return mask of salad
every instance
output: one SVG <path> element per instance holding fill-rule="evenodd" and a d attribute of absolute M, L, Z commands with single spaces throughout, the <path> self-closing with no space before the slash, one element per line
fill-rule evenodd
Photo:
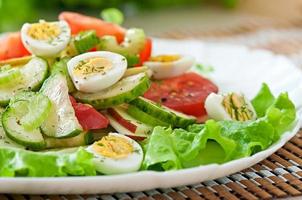
<path fill-rule="evenodd" d="M 221 94 L 217 85 L 201 75 L 202 65 L 198 64 L 192 56 L 176 54 L 152 55 L 152 41 L 141 28 L 126 29 L 114 23 L 114 18 L 107 21 L 71 12 L 61 12 L 57 21 L 51 22 L 41 20 L 35 23 L 25 23 L 19 32 L 6 34 L 0 41 L 0 169 L 0 177 L 45 177 L 111 175 L 146 170 L 164 171 L 188 168 L 215 163 L 220 164 L 233 160 L 249 156 L 268 148 L 296 123 L 296 109 L 286 92 L 274 96 L 265 82 L 254 99 L 247 99 L 244 94 L 233 92 Z"/>

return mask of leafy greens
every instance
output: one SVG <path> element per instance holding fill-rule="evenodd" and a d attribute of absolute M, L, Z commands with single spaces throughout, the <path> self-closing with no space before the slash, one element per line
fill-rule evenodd
<path fill-rule="evenodd" d="M 0 177 L 13 177 L 17 176 L 28 177 L 55 177 L 72 175 L 73 176 L 89 176 L 96 175 L 95 168 L 92 160 L 94 156 L 81 148 L 76 151 L 72 153 L 52 152 L 34 152 L 21 149 L 15 148 L 0 147 Z"/>
<path fill-rule="evenodd" d="M 294 122 L 296 117 L 296 112 L 295 107 L 288 97 L 287 93 L 282 93 L 275 99 L 267 85 L 264 83 L 261 89 L 252 102 L 259 118 L 257 120 L 241 122 L 237 121 L 219 121 L 209 120 L 204 124 L 196 124 L 189 126 L 186 130 L 182 129 L 175 129 L 160 127 L 156 127 L 148 140 L 143 143 L 145 153 L 145 157 L 142 168 L 145 170 L 169 170 L 185 168 L 214 163 L 223 163 L 232 160 L 252 155 L 269 147 L 272 143 L 276 142 L 285 131 L 289 129 Z"/>

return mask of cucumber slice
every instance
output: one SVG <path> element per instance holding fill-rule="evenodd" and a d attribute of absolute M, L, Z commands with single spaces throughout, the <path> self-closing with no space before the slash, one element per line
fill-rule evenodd
<path fill-rule="evenodd" d="M 192 116 L 189 116 L 171 109 L 165 106 L 161 105 L 158 104 L 147 99 L 143 97 L 138 97 L 138 98 L 128 103 L 135 106 L 141 110 L 142 111 L 152 116 L 153 117 L 158 119 L 164 122 L 168 123 L 173 127 L 177 127 L 184 128 L 191 124 L 195 123 L 196 122 L 196 118 Z"/>
<path fill-rule="evenodd" d="M 21 71 L 17 68 L 11 68 L 13 69 L 1 70 L 0 75 L 0 86 L 1 88 L 6 87 L 10 87 L 17 82 L 18 79 L 22 76 Z"/>
<path fill-rule="evenodd" d="M 130 68 L 134 66 L 139 63 L 140 57 L 139 59 L 139 55 L 124 54 L 120 54 L 122 55 L 126 58 L 127 62 L 127 66 Z"/>
<path fill-rule="evenodd" d="M 141 95 L 146 91 L 147 91 L 150 85 L 150 81 L 148 77 L 145 73 L 140 73 L 135 75 L 126 77 L 122 79 L 118 82 L 112 86 L 102 91 L 95 93 L 87 93 L 77 92 L 73 94 L 76 99 L 84 103 L 88 103 L 97 109 L 102 109 L 107 108 L 131 101 Z"/>
<path fill-rule="evenodd" d="M 22 66 L 29 62 L 32 58 L 34 56 L 25 56 L 23 57 L 13 58 L 0 61 L 0 63 L 1 69 L 4 65 L 15 66 Z"/>
<path fill-rule="evenodd" d="M 23 146 L 16 143 L 7 137 L 2 125 L 2 115 L 5 110 L 6 109 L 0 108 L 0 147 L 5 147 L 20 148 L 24 149 L 26 147 L 23 147 Z"/>
<path fill-rule="evenodd" d="M 93 137 L 93 141 L 97 141 L 101 139 L 103 137 L 107 135 L 112 132 L 115 132 L 115 129 L 111 126 L 110 125 L 106 128 L 102 129 L 90 130 L 91 134 L 92 132 Z"/>
<path fill-rule="evenodd" d="M 27 64 L 20 68 L 21 72 L 24 77 L 24 84 L 25 88 L 24 89 L 35 91 L 39 90 L 43 83 L 46 78 L 47 78 L 48 74 L 48 66 L 47 61 L 41 58 L 37 57 L 33 57 Z"/>
<path fill-rule="evenodd" d="M 144 47 L 145 43 L 145 34 L 143 30 L 141 29 L 136 28 L 132 28 L 127 30 L 124 41 L 120 44 L 119 44 L 114 36 L 111 36 L 107 35 L 102 37 L 98 46 L 98 49 L 105 51 L 109 51 L 125 55 L 132 54 L 130 55 L 135 55 L 141 52 Z"/>
<path fill-rule="evenodd" d="M 125 77 L 133 75 L 140 73 L 148 73 L 148 70 L 149 68 L 145 66 L 141 66 L 141 67 L 128 68 L 124 74 L 123 77 Z"/>
<path fill-rule="evenodd" d="M 46 80 L 41 89 L 41 92 L 49 98 L 52 103 L 52 109 L 46 121 L 42 124 L 41 129 L 44 134 L 50 137 L 61 138 L 74 137 L 82 132 L 82 128 L 77 119 L 75 115 L 75 112 L 72 106 L 69 98 L 67 82 L 65 77 L 62 73 L 58 73 L 51 76 Z"/>
<path fill-rule="evenodd" d="M 46 148 L 62 148 L 75 147 L 88 145 L 92 143 L 93 143 L 93 134 L 89 132 L 81 132 L 80 134 L 74 137 L 61 139 L 54 138 L 48 137 L 45 138 L 46 144 Z"/>
<path fill-rule="evenodd" d="M 154 127 L 157 126 L 161 126 L 168 127 L 171 125 L 158 119 L 142 111 L 136 107 L 132 105 L 129 105 L 127 109 L 127 113 L 136 119 L 144 123 Z"/>
<path fill-rule="evenodd" d="M 0 67 L 0 72 L 2 72 L 12 69 L 12 66 L 8 64 L 5 65 L 1 66 Z"/>
<path fill-rule="evenodd" d="M 10 102 L 9 106 L 3 114 L 2 122 L 4 129 L 6 133 L 9 138 L 17 143 L 29 148 L 34 149 L 39 149 L 44 148 L 45 144 L 44 140 L 39 128 L 44 121 L 47 117 L 51 107 L 51 103 L 47 97 L 39 93 L 31 92 L 22 92 L 15 96 Z"/>
<path fill-rule="evenodd" d="M 54 64 L 51 68 L 51 75 L 58 73 L 63 73 L 61 74 L 65 75 L 67 81 L 68 87 L 68 89 L 69 93 L 74 92 L 76 90 L 71 78 L 69 75 L 67 67 L 67 63 L 69 60 L 69 58 L 64 58 L 59 61 L 55 63 Z"/>
<path fill-rule="evenodd" d="M 59 58 L 73 57 L 82 53 L 84 53 L 96 46 L 99 42 L 99 39 L 95 31 L 91 30 L 93 31 L 85 31 L 81 32 L 78 34 L 73 38 L 72 39 L 67 46 L 60 54 Z"/>
<path fill-rule="evenodd" d="M 22 92 L 18 94 L 11 100 L 11 101 L 9 105 L 11 107 L 15 107 L 14 105 L 16 102 L 19 103 L 23 102 L 24 109 L 28 109 L 25 115 L 21 118 L 20 122 L 23 127 L 27 130 L 32 130 L 40 127 L 40 125 L 44 122 L 48 115 L 50 111 L 52 106 L 50 101 L 47 97 L 40 93 L 30 92 Z"/>
<path fill-rule="evenodd" d="M 74 39 L 74 45 L 77 50 L 79 54 L 87 52 L 87 51 L 96 46 L 99 42 L 100 41 L 98 37 L 97 36 L 95 31 L 83 31 L 85 32 L 80 32 Z"/>
<path fill-rule="evenodd" d="M 28 102 L 24 101 L 17 101 L 19 102 L 15 102 L 13 107 L 9 106 L 3 114 L 2 119 L 2 124 L 8 138 L 9 138 L 15 142 L 25 147 L 32 149 L 43 149 L 45 146 L 45 142 L 41 132 L 39 128 L 34 129 L 29 131 L 24 128 L 20 122 L 23 116 L 27 115 L 27 107 Z"/>
<path fill-rule="evenodd" d="M 111 115 L 105 114 L 108 119 L 109 119 L 110 123 L 110 124 L 116 131 L 117 132 L 121 134 L 125 135 L 135 140 L 143 140 L 148 137 L 148 135 L 140 134 L 136 134 L 130 131 L 119 123 L 118 121 L 114 119 Z"/>
<path fill-rule="evenodd" d="M 39 89 L 46 78 L 48 74 L 48 65 L 46 61 L 38 57 L 33 57 L 28 63 L 23 66 L 17 67 L 20 71 L 21 75 L 21 77 L 17 79 L 16 80 L 13 86 L 11 87 L 0 88 L 0 106 L 6 106 L 9 102 L 9 101 L 13 96 L 21 91 L 28 90 L 35 91 Z"/>
<path fill-rule="evenodd" d="M 76 48 L 75 47 L 73 40 L 71 40 L 68 44 L 66 48 L 62 51 L 60 53 L 58 57 L 61 58 L 68 58 L 73 57 L 79 54 L 78 53 L 78 52 Z"/>
<path fill-rule="evenodd" d="M 127 108 L 121 106 L 117 106 L 115 107 L 109 108 L 107 111 L 109 115 L 113 118 L 122 126 L 130 131 L 134 134 L 136 135 L 140 135 L 146 137 L 152 132 L 153 128 L 154 127 L 148 126 L 150 125 L 145 124 L 129 115 L 127 112 Z M 114 124 L 112 124 L 110 125 L 114 128 L 116 128 Z M 121 134 L 125 134 L 123 133 L 121 132 Z"/>
<path fill-rule="evenodd" d="M 110 36 L 108 35 L 101 38 L 98 46 L 97 47 L 98 50 L 115 52 L 120 54 L 127 58 L 128 64 L 128 66 L 133 66 L 133 65 L 138 63 L 139 59 L 138 55 L 143 49 L 145 45 L 145 39 L 146 39 L 144 31 L 141 29 L 133 28 L 127 30 L 124 41 L 120 44 L 119 44 L 114 36 Z"/>

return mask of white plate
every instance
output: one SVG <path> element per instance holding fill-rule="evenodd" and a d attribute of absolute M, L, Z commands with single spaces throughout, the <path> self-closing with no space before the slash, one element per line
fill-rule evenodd
<path fill-rule="evenodd" d="M 297 106 L 301 106 L 302 97 L 301 93 L 302 79 L 302 74 L 299 69 L 292 64 L 287 58 L 275 55 L 267 51 L 254 50 L 250 50 L 245 47 L 222 44 L 204 43 L 192 40 L 186 41 L 160 40 L 156 39 L 154 42 L 154 54 L 159 53 L 180 53 L 194 55 L 200 63 L 213 66 L 215 70 L 209 77 L 218 84 L 221 92 L 230 91 L 240 91 L 245 93 L 248 97 L 252 98 L 259 89 L 262 82 L 268 83 L 275 95 L 282 91 L 289 91 Z M 147 190 L 155 188 L 165 188 L 196 183 L 225 176 L 242 170 L 257 163 L 272 154 L 280 148 L 291 138 L 296 134 L 300 127 L 301 123 L 300 110 L 298 111 L 299 119 L 291 131 L 285 133 L 279 141 L 266 150 L 249 157 L 233 161 L 220 165 L 214 164 L 176 171 L 161 172 L 145 171 L 130 174 L 109 176 L 81 177 L 51 178 L 0 178 L 0 193 L 61 194 L 108 193 L 138 191 Z"/>

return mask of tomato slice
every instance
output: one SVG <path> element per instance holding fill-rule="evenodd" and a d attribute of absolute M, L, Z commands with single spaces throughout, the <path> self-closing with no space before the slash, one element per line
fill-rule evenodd
<path fill-rule="evenodd" d="M 71 103 L 73 107 L 77 105 L 77 103 L 74 97 L 69 95 L 69 98 Z"/>
<path fill-rule="evenodd" d="M 16 33 L 11 33 L 7 34 L 4 38 L 0 39 L 0 47 L 1 45 L 0 52 L 0 60 L 4 60 L 8 59 L 21 57 L 26 56 L 31 54 L 27 51 L 22 42 L 20 33 L 18 32 L 14 32 Z"/>
<path fill-rule="evenodd" d="M 98 48 L 94 47 L 93 48 L 88 51 L 90 52 L 94 52 L 98 50 L 96 49 Z"/>
<path fill-rule="evenodd" d="M 78 13 L 72 12 L 62 12 L 59 16 L 60 21 L 61 20 L 65 20 L 69 25 L 71 29 L 72 34 L 76 34 L 82 31 L 91 30 L 95 30 L 98 36 L 100 37 L 106 35 L 111 35 L 115 36 L 118 42 L 122 42 L 124 38 L 125 33 L 125 29 L 115 24 L 106 22 L 98 18 L 83 15 Z"/>
<path fill-rule="evenodd" d="M 216 85 L 209 80 L 193 72 L 189 72 L 179 76 L 152 83 L 150 89 L 143 96 L 151 100 L 162 104 L 170 108 L 181 112 L 186 114 L 195 116 L 201 118 L 206 115 L 206 111 L 204 107 L 204 104 L 207 97 L 211 92 L 217 93 L 218 89 Z"/>
<path fill-rule="evenodd" d="M 121 125 L 130 131 L 130 132 L 135 133 L 137 128 L 137 126 L 136 126 L 127 120 L 123 118 L 120 114 L 113 109 L 112 108 L 108 108 L 110 109 L 107 109 L 108 113 Z"/>
<path fill-rule="evenodd" d="M 82 127 L 84 131 L 99 129 L 106 128 L 109 124 L 109 120 L 104 116 L 96 110 L 91 106 L 86 104 L 77 103 L 74 98 L 70 96 L 70 100 L 75 111 L 75 114 L 78 120 Z"/>
<path fill-rule="evenodd" d="M 139 56 L 140 60 L 139 64 L 136 65 L 138 66 L 142 66 L 145 61 L 148 61 L 151 55 L 152 51 L 152 40 L 149 38 L 146 39 L 146 40 L 144 49 L 140 52 Z"/>

